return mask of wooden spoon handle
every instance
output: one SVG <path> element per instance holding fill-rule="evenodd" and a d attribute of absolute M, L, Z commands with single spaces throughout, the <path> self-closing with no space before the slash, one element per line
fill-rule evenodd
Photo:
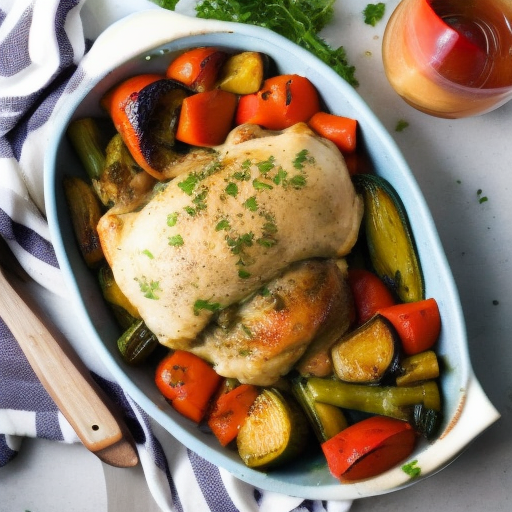
<path fill-rule="evenodd" d="M 41 382 L 86 447 L 107 463 L 117 466 L 127 467 L 136 465 L 138 460 L 133 441 L 129 438 L 129 434 L 121 419 L 115 417 L 105 402 L 107 398 L 92 378 L 88 370 L 77 356 L 57 333 L 52 333 L 42 320 L 14 289 L 4 272 L 0 269 L 0 314 L 13 335 L 17 340 L 25 355 Z"/>

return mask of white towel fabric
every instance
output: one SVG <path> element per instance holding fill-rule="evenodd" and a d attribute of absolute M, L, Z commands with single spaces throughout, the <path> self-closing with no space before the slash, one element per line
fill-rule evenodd
<path fill-rule="evenodd" d="M 65 310 L 66 292 L 53 249 L 44 213 L 43 180 L 43 160 L 53 107 L 59 99 L 67 94 L 66 87 L 95 37 L 116 20 L 142 8 L 160 8 L 147 0 L 0 0 L 0 235 L 6 240 L 24 268 L 34 280 L 42 301 L 59 321 L 56 311 Z M 238 480 L 185 448 L 170 435 L 164 439 L 155 439 L 150 420 L 144 412 L 114 381 L 102 364 L 79 343 L 75 348 L 98 381 L 112 399 L 122 406 L 126 420 L 134 436 L 148 484 L 156 501 L 163 511 L 199 512 L 209 510 L 221 512 L 308 511 L 344 512 L 350 508 L 351 501 L 309 501 L 262 491 Z M 78 442 L 78 438 L 39 382 L 5 324 L 0 317 L 0 466 L 7 464 L 20 450 L 22 437 L 37 437 L 72 443 Z M 60 328 L 71 341 L 78 336 L 72 319 L 60 318 Z M 172 461 L 166 459 L 161 443 L 174 446 Z"/>

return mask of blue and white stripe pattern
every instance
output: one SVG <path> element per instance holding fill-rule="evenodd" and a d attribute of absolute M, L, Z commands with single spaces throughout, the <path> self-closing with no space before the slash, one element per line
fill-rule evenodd
<path fill-rule="evenodd" d="M 67 85 L 80 79 L 76 74 L 77 66 L 91 44 L 85 39 L 82 9 L 87 0 L 0 0 L 0 235 L 6 240 L 26 271 L 47 293 L 66 297 L 64 287 L 44 216 L 43 177 L 43 159 L 46 143 L 50 136 L 48 125 L 55 103 L 65 94 Z M 310 511 L 342 512 L 348 510 L 350 502 L 303 501 L 299 499 L 261 491 L 236 479 L 188 450 L 170 436 L 165 436 L 165 447 L 154 435 L 149 418 L 117 384 L 104 375 L 103 369 L 89 365 L 94 376 L 110 397 L 122 407 L 128 424 L 134 436 L 150 489 L 163 511 L 188 512 L 217 511 L 221 512 Z M 79 440 L 39 382 L 5 324 L 0 317 L 0 466 L 6 465 L 19 452 L 22 437 L 35 437 L 72 443 Z M 112 1 L 112 10 L 119 3 Z"/>

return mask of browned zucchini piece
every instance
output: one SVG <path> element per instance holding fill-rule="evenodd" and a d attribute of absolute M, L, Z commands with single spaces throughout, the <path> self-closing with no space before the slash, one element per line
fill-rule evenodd
<path fill-rule="evenodd" d="M 69 208 L 74 231 L 82 255 L 87 265 L 92 268 L 96 267 L 103 261 L 104 257 L 97 230 L 97 224 L 102 215 L 102 211 L 100 203 L 92 187 L 83 180 L 77 177 L 68 176 L 64 178 L 63 183 L 65 195 Z"/>
<path fill-rule="evenodd" d="M 66 133 L 88 175 L 92 179 L 99 179 L 102 174 L 105 167 L 105 149 L 106 143 L 102 132 L 95 119 L 87 117 L 74 120 L 69 125 Z"/>
<path fill-rule="evenodd" d="M 305 413 L 310 422 L 312 429 L 321 444 L 337 434 L 348 426 L 348 422 L 342 410 L 336 406 L 315 401 L 312 396 L 307 386 L 307 381 L 300 377 L 293 380 L 292 390 L 295 397 Z"/>
<path fill-rule="evenodd" d="M 237 445 L 239 454 L 243 461 L 248 467 L 260 469 L 283 464 L 301 453 L 307 444 L 308 424 L 306 418 L 297 404 L 290 398 L 285 398 L 276 388 L 266 388 L 260 394 L 253 405 L 247 419 L 241 427 L 237 437 Z"/>
<path fill-rule="evenodd" d="M 405 386 L 417 383 L 422 381 L 434 379 L 438 378 L 440 374 L 438 359 L 436 354 L 433 350 L 429 350 L 416 354 L 412 355 L 404 359 L 401 364 L 402 370 L 402 374 L 396 378 L 396 384 L 399 386 Z"/>
<path fill-rule="evenodd" d="M 258 52 L 249 51 L 231 55 L 223 65 L 218 83 L 219 88 L 226 91 L 241 95 L 255 93 L 260 89 L 264 79 L 268 59 L 265 55 Z"/>
<path fill-rule="evenodd" d="M 118 338 L 117 345 L 119 350 L 125 362 L 131 365 L 137 365 L 143 363 L 153 352 L 159 344 L 158 340 L 154 334 L 146 325 L 143 320 L 135 320 L 131 326 Z"/>
<path fill-rule="evenodd" d="M 364 210 L 363 225 L 371 261 L 375 271 L 397 294 L 401 301 L 408 302 L 423 300 L 425 296 L 425 286 L 421 267 L 414 238 L 407 214 L 400 198 L 389 182 L 380 176 L 369 174 L 354 175 L 354 183 L 364 199 Z"/>
<path fill-rule="evenodd" d="M 345 382 L 360 383 L 369 383 L 373 384 L 381 382 L 397 374 L 400 369 L 400 359 L 401 349 L 400 339 L 392 324 L 385 318 L 380 315 L 376 315 L 361 326 L 341 338 L 333 347 L 331 351 L 334 371 L 338 378 Z"/>

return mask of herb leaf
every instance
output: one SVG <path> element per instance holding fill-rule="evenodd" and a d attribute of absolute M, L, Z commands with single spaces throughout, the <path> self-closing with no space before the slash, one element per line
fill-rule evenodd
<path fill-rule="evenodd" d="M 332 48 L 318 33 L 334 19 L 334 10 L 333 6 L 336 0 L 282 0 L 278 2 L 263 2 L 256 0 L 202 0 L 195 7 L 197 17 L 202 18 L 238 22 L 265 27 L 285 37 L 314 54 L 333 69 L 350 84 L 354 86 L 359 85 L 355 76 L 355 68 L 348 63 L 345 50 L 342 45 L 336 49 Z M 176 0 L 154 0 L 158 5 L 174 11 Z"/>
<path fill-rule="evenodd" d="M 374 26 L 383 18 L 385 11 L 385 3 L 380 2 L 376 4 L 368 4 L 363 11 L 364 19 L 365 23 L 369 25 Z"/>

